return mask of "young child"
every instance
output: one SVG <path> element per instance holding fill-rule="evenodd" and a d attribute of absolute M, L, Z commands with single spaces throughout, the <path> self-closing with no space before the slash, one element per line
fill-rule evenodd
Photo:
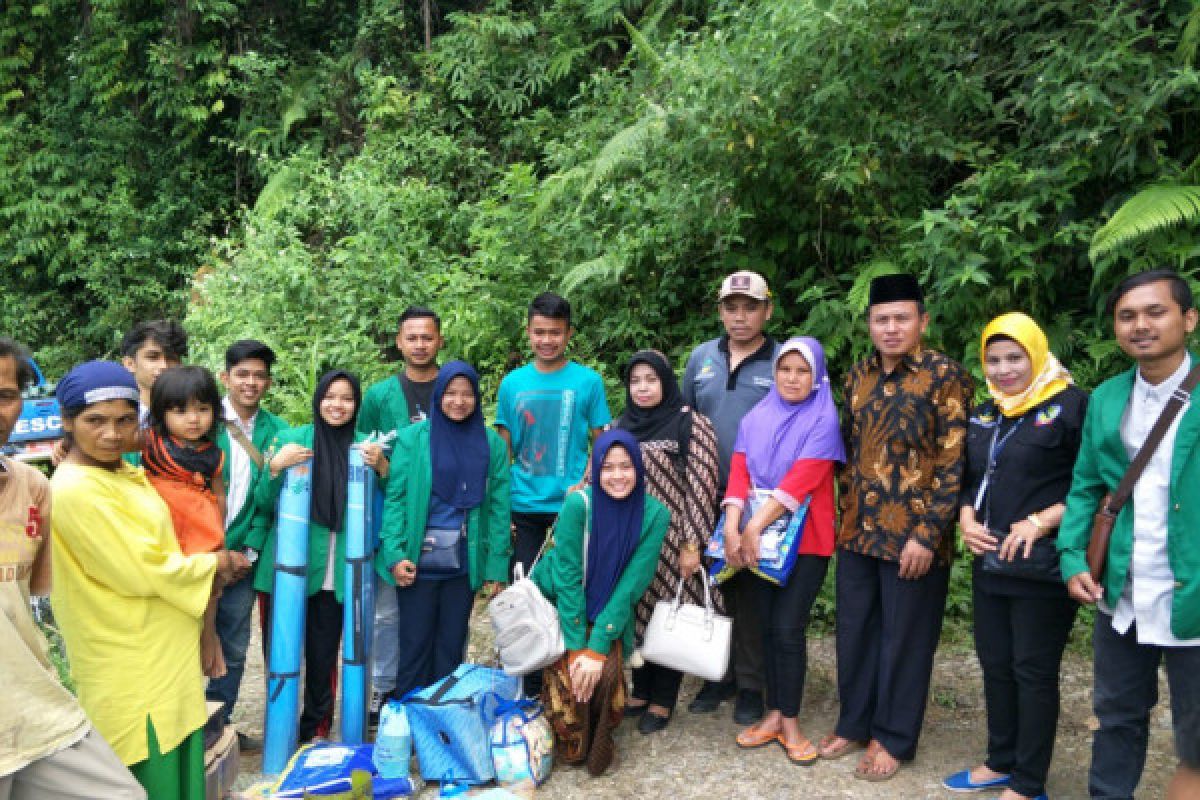
<path fill-rule="evenodd" d="M 142 462 L 147 477 L 169 508 L 180 549 L 186 555 L 218 551 L 224 548 L 224 493 L 221 476 L 224 455 L 215 442 L 220 398 L 214 376 L 202 367 L 186 366 L 167 369 L 158 376 L 152 387 L 147 427 L 143 433 Z M 216 600 L 214 596 L 206 610 L 201 641 L 202 666 L 207 677 L 222 677 L 225 673 L 225 665 L 215 626 Z"/>

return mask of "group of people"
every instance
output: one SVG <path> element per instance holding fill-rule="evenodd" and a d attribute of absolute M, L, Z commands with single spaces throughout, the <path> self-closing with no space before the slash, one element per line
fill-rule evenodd
<path fill-rule="evenodd" d="M 312 479 L 301 740 L 330 734 L 342 616 L 348 453 L 357 446 L 385 492 L 377 569 L 371 709 L 447 675 L 464 659 L 472 604 L 495 593 L 521 564 L 557 610 L 568 653 L 541 674 L 526 676 L 525 693 L 540 696 L 555 725 L 557 756 L 601 775 L 615 760 L 614 728 L 628 715 L 647 736 L 669 727 L 684 676 L 639 656 L 653 606 L 680 591 L 687 602 L 705 604 L 708 543 L 721 523 L 727 579 L 709 588 L 717 610 L 733 618 L 732 660 L 726 679 L 705 683 L 687 710 L 707 714 L 733 698 L 738 748 L 780 747 L 799 766 L 855 755 L 855 777 L 884 782 L 916 755 L 959 529 L 973 559 L 975 634 L 987 709 L 987 758 L 944 779 L 949 791 L 999 791 L 1003 800 L 1043 798 L 1057 727 L 1060 661 L 1080 604 L 1095 604 L 1095 733 L 1088 788 L 1092 797 L 1131 798 L 1142 774 L 1159 664 L 1165 661 L 1179 763 L 1172 797 L 1200 797 L 1200 540 L 1188 487 L 1200 474 L 1194 455 L 1200 412 L 1187 405 L 1156 449 L 1114 526 L 1101 578 L 1086 563 L 1093 521 L 1173 395 L 1186 404 L 1196 312 L 1187 281 L 1161 269 L 1123 279 L 1109 301 L 1117 342 L 1137 365 L 1098 387 L 1088 402 L 1034 320 L 1018 312 L 996 317 L 980 334 L 980 360 L 988 392 L 980 405 L 968 370 L 922 341 L 930 317 L 915 278 L 888 274 L 871 282 L 866 320 L 873 352 L 846 372 L 839 406 L 822 343 L 803 335 L 778 342 L 765 331 L 775 308 L 766 280 L 746 270 L 725 277 L 716 297 L 723 335 L 694 348 L 680 381 L 662 352 L 639 350 L 624 366 L 625 410 L 613 420 L 599 374 L 567 357 L 573 326 L 568 301 L 548 291 L 533 299 L 526 322 L 533 361 L 504 377 L 489 427 L 475 369 L 461 360 L 440 364 L 441 322 L 428 307 L 408 308 L 395 336 L 403 368 L 363 393 L 355 374 L 335 369 L 318 380 L 309 423 L 292 428 L 262 407 L 276 357 L 265 343 L 242 339 L 227 349 L 220 393 L 207 370 L 186 366 L 187 336 L 173 321 L 144 322 L 124 338 L 122 363 L 93 361 L 74 368 L 57 387 L 67 435 L 52 479 L 7 457 L 0 460 L 0 620 L 17 646 L 0 649 L 0 667 L 22 695 L 0 729 L 0 797 L 202 798 L 204 698 L 222 702 L 227 720 L 237 702 L 256 602 L 268 637 L 277 503 L 286 469 L 309 461 Z M 809 616 L 835 556 L 838 719 L 832 731 L 812 742 L 800 726 Z M 28 613 L 28 598 L 49 591 L 66 644 L 79 701 L 58 685 Z M 0 445 L 7 441 L 32 375 L 24 348 L 0 338 Z M 767 529 L 793 517 L 804 521 L 793 568 L 782 582 L 757 570 Z"/>

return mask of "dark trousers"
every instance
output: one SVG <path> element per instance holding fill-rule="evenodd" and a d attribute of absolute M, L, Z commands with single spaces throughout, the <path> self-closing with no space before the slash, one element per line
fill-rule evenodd
<path fill-rule="evenodd" d="M 549 529 L 554 525 L 557 515 L 549 513 L 531 513 L 512 511 L 511 516 L 514 533 L 514 543 L 510 569 L 518 563 L 523 566 L 527 574 L 548 534 Z"/>
<path fill-rule="evenodd" d="M 1054 746 L 1059 709 L 1059 675 L 1062 656 L 1079 604 L 1065 596 L 1015 596 L 989 593 L 976 587 L 974 591 L 974 635 L 977 655 L 982 669 L 987 712 L 988 746 L 986 765 L 994 771 L 1011 775 L 1011 789 L 1030 798 L 1043 794 Z"/>
<path fill-rule="evenodd" d="M 752 587 L 761 624 L 766 683 L 766 710 L 779 710 L 784 717 L 795 718 L 799 713 L 806 673 L 806 633 L 812 607 L 828 570 L 829 558 L 815 555 L 800 555 L 786 585 L 782 588 L 754 575 Z"/>
<path fill-rule="evenodd" d="M 305 627 L 305 674 L 304 701 L 298 730 L 300 742 L 307 741 L 318 735 L 328 736 L 332 720 L 343 618 L 343 609 L 333 591 L 322 590 L 310 595 L 307 600 Z"/>
<path fill-rule="evenodd" d="M 1194 726 L 1200 710 L 1200 647 L 1166 647 L 1138 644 L 1135 624 L 1123 636 L 1113 629 L 1111 616 L 1097 610 L 1094 631 L 1094 711 L 1101 725 L 1093 737 L 1091 766 L 1089 772 L 1090 797 L 1117 800 L 1132 798 L 1143 771 L 1148 741 L 1150 713 L 1158 701 L 1158 668 L 1165 660 L 1177 753 L 1195 753 L 1200 732 Z"/>
<path fill-rule="evenodd" d="M 739 690 L 761 692 L 765 685 L 765 670 L 763 650 L 763 628 L 760 613 L 757 584 L 761 581 L 748 570 L 739 570 L 734 576 L 721 585 L 727 608 L 733 621 L 733 643 L 731 657 L 730 673 Z"/>
<path fill-rule="evenodd" d="M 876 739 L 895 759 L 908 760 L 914 758 L 926 707 L 934 655 L 940 634 L 949 580 L 949 568 L 935 565 L 917 581 L 899 578 L 899 564 L 839 549 L 836 575 L 838 684 L 841 707 L 835 733 L 850 740 Z"/>
<path fill-rule="evenodd" d="M 418 579 L 410 586 L 396 589 L 397 607 L 399 623 L 397 644 L 398 660 L 395 695 L 401 698 L 411 690 L 425 687 L 452 673 L 464 660 L 470 616 L 474 599 L 468 575 L 445 579 Z"/>
<path fill-rule="evenodd" d="M 656 664 L 646 662 L 644 666 L 632 670 L 632 696 L 671 711 L 676 704 L 683 676 L 681 672 Z"/>
<path fill-rule="evenodd" d="M 232 713 L 238 699 L 250 637 L 255 596 L 251 574 L 225 587 L 219 599 L 215 622 L 215 629 L 220 641 L 227 671 L 223 677 L 210 679 L 205 693 L 208 700 L 222 702 L 225 706 L 225 721 L 231 721 Z"/>
<path fill-rule="evenodd" d="M 514 534 L 513 553 L 509 571 L 511 576 L 513 567 L 518 563 L 522 565 L 527 575 L 552 526 L 556 522 L 557 515 L 548 513 L 532 513 L 512 511 L 511 516 Z M 523 677 L 523 690 L 526 697 L 536 698 L 541 695 L 543 682 L 541 670 Z"/>

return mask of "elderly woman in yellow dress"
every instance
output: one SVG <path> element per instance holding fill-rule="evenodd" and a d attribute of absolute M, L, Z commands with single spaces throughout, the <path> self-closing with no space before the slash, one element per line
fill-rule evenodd
<path fill-rule="evenodd" d="M 94 725 L 154 800 L 204 800 L 203 732 L 206 715 L 199 646 L 202 617 L 212 593 L 250 567 L 244 556 L 226 550 L 184 557 L 174 535 L 169 510 L 141 470 L 122 461 L 122 453 L 134 450 L 138 424 L 138 388 L 131 374 L 115 362 L 92 361 L 75 367 L 56 388 L 68 442 L 67 456 L 53 476 L 53 605 L 64 637 L 81 704 Z"/>

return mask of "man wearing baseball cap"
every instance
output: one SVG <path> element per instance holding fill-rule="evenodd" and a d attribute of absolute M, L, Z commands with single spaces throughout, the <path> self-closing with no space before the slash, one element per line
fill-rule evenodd
<path fill-rule="evenodd" d="M 773 384 L 773 361 L 779 344 L 763 331 L 773 312 L 771 293 L 765 279 L 754 271 L 737 271 L 724 278 L 718 293 L 718 314 L 726 333 L 695 348 L 689 357 L 681 385 L 685 403 L 711 419 L 718 441 L 720 490 L 717 497 L 723 497 L 737 431 L 743 416 L 767 394 Z M 734 646 L 730 680 L 720 683 L 707 682 L 688 708 L 694 713 L 713 712 L 722 701 L 737 691 L 734 719 L 739 724 L 751 724 L 763 716 L 763 662 L 760 623 L 751 598 L 742 598 L 745 575 L 739 573 L 724 584 L 725 596 L 734 616 Z"/>

